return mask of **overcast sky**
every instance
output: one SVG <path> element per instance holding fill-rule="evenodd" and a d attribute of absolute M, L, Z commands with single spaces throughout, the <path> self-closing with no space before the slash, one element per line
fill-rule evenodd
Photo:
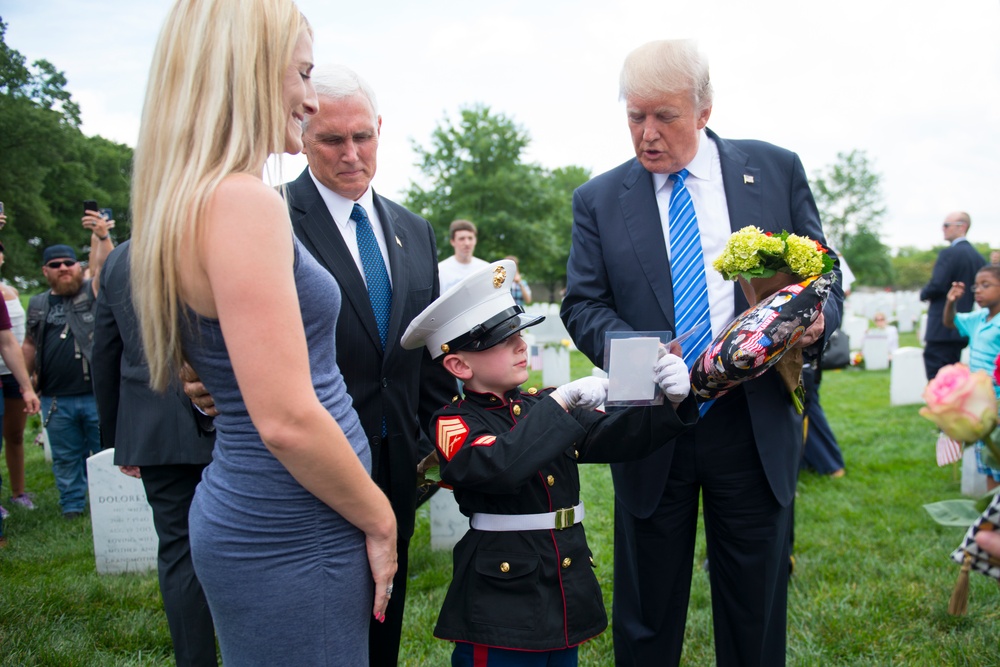
<path fill-rule="evenodd" d="M 314 27 L 316 63 L 343 62 L 368 79 L 377 92 L 383 121 L 376 190 L 394 199 L 418 176 L 411 140 L 427 146 L 433 127 L 446 117 L 454 119 L 460 106 L 483 103 L 517 121 L 533 138 L 526 159 L 549 168 L 578 164 L 599 174 L 633 155 L 622 105 L 617 98 L 617 74 L 627 52 L 651 39 L 695 37 L 709 57 L 716 97 L 709 126 L 723 137 L 763 139 L 798 152 L 809 175 L 835 162 L 837 153 L 864 149 L 880 174 L 888 212 L 881 232 L 887 245 L 929 248 L 941 242 L 941 221 L 950 210 L 967 210 L 974 219 L 970 239 L 1000 247 L 1000 0 L 909 1 L 845 0 L 836 3 L 783 0 L 674 2 L 670 0 L 512 0 L 499 3 L 434 0 L 343 3 L 332 0 L 299 0 L 299 5 Z M 69 89 L 82 108 L 83 130 L 134 146 L 151 54 L 170 0 L 2 0 L 0 15 L 8 26 L 6 42 L 31 61 L 44 57 L 66 73 Z M 297 176 L 305 160 L 284 166 L 285 181 Z"/>

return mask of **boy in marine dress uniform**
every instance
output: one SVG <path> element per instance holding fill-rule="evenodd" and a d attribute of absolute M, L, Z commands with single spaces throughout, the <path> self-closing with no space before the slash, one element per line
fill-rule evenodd
<path fill-rule="evenodd" d="M 470 517 L 471 529 L 454 549 L 453 579 L 433 634 L 456 643 L 452 666 L 576 665 L 579 644 L 600 634 L 608 626 L 605 608 L 582 524 L 584 513 L 577 464 L 641 459 L 695 424 L 698 415 L 684 361 L 664 349 L 651 372 L 667 399 L 663 405 L 627 408 L 607 415 L 594 411 L 607 397 L 607 379 L 587 377 L 550 390 L 521 392 L 519 386 L 527 380 L 527 349 L 519 331 L 544 319 L 527 315 L 514 301 L 509 288 L 515 272 L 513 261 L 501 261 L 482 268 L 426 308 L 410 325 L 402 339 L 403 348 L 413 349 L 423 345 L 464 385 L 465 397 L 437 411 L 432 423 L 442 482 L 452 486 L 462 513 Z"/>

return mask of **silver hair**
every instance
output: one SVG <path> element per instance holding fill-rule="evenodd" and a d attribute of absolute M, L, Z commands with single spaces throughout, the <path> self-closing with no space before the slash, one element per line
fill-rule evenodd
<path fill-rule="evenodd" d="M 316 93 L 319 98 L 327 98 L 335 100 L 343 100 L 359 95 L 367 99 L 372 110 L 373 120 L 376 124 L 379 115 L 377 99 L 374 91 L 368 83 L 355 72 L 346 66 L 338 64 L 317 65 L 312 71 L 311 76 Z M 304 131 L 310 119 L 308 114 L 302 124 Z"/>
<path fill-rule="evenodd" d="M 621 101 L 631 97 L 646 99 L 666 94 L 690 93 L 696 110 L 701 111 L 712 106 L 713 92 L 710 80 L 708 59 L 700 52 L 694 40 L 660 40 L 647 43 L 634 50 L 627 56 L 620 75 L 619 94 Z"/>

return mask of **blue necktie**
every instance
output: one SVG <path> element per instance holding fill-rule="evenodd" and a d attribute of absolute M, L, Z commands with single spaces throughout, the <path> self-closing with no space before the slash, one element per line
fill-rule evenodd
<path fill-rule="evenodd" d="M 386 345 L 391 305 L 391 287 L 384 259 L 364 208 L 355 202 L 350 219 L 356 222 L 356 238 L 372 308 L 376 321 L 383 351 Z"/>
<path fill-rule="evenodd" d="M 695 328 L 700 330 L 684 344 L 683 358 L 689 370 L 712 341 L 711 322 L 704 262 L 697 219 L 691 196 L 683 181 L 690 173 L 685 169 L 668 177 L 674 182 L 669 205 L 670 266 L 672 281 L 675 321 L 675 331 L 680 334 Z M 700 405 L 701 415 L 706 412 L 711 403 L 707 402 Z"/>

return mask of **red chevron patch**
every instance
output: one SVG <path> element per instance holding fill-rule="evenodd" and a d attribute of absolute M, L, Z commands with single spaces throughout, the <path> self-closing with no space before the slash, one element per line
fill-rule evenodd
<path fill-rule="evenodd" d="M 444 456 L 446 460 L 450 461 L 464 443 L 470 429 L 460 417 L 440 417 L 437 422 L 437 447 L 440 453 Z"/>
<path fill-rule="evenodd" d="M 492 435 L 485 435 L 477 438 L 472 442 L 472 446 L 491 446 L 497 440 L 496 436 Z"/>

